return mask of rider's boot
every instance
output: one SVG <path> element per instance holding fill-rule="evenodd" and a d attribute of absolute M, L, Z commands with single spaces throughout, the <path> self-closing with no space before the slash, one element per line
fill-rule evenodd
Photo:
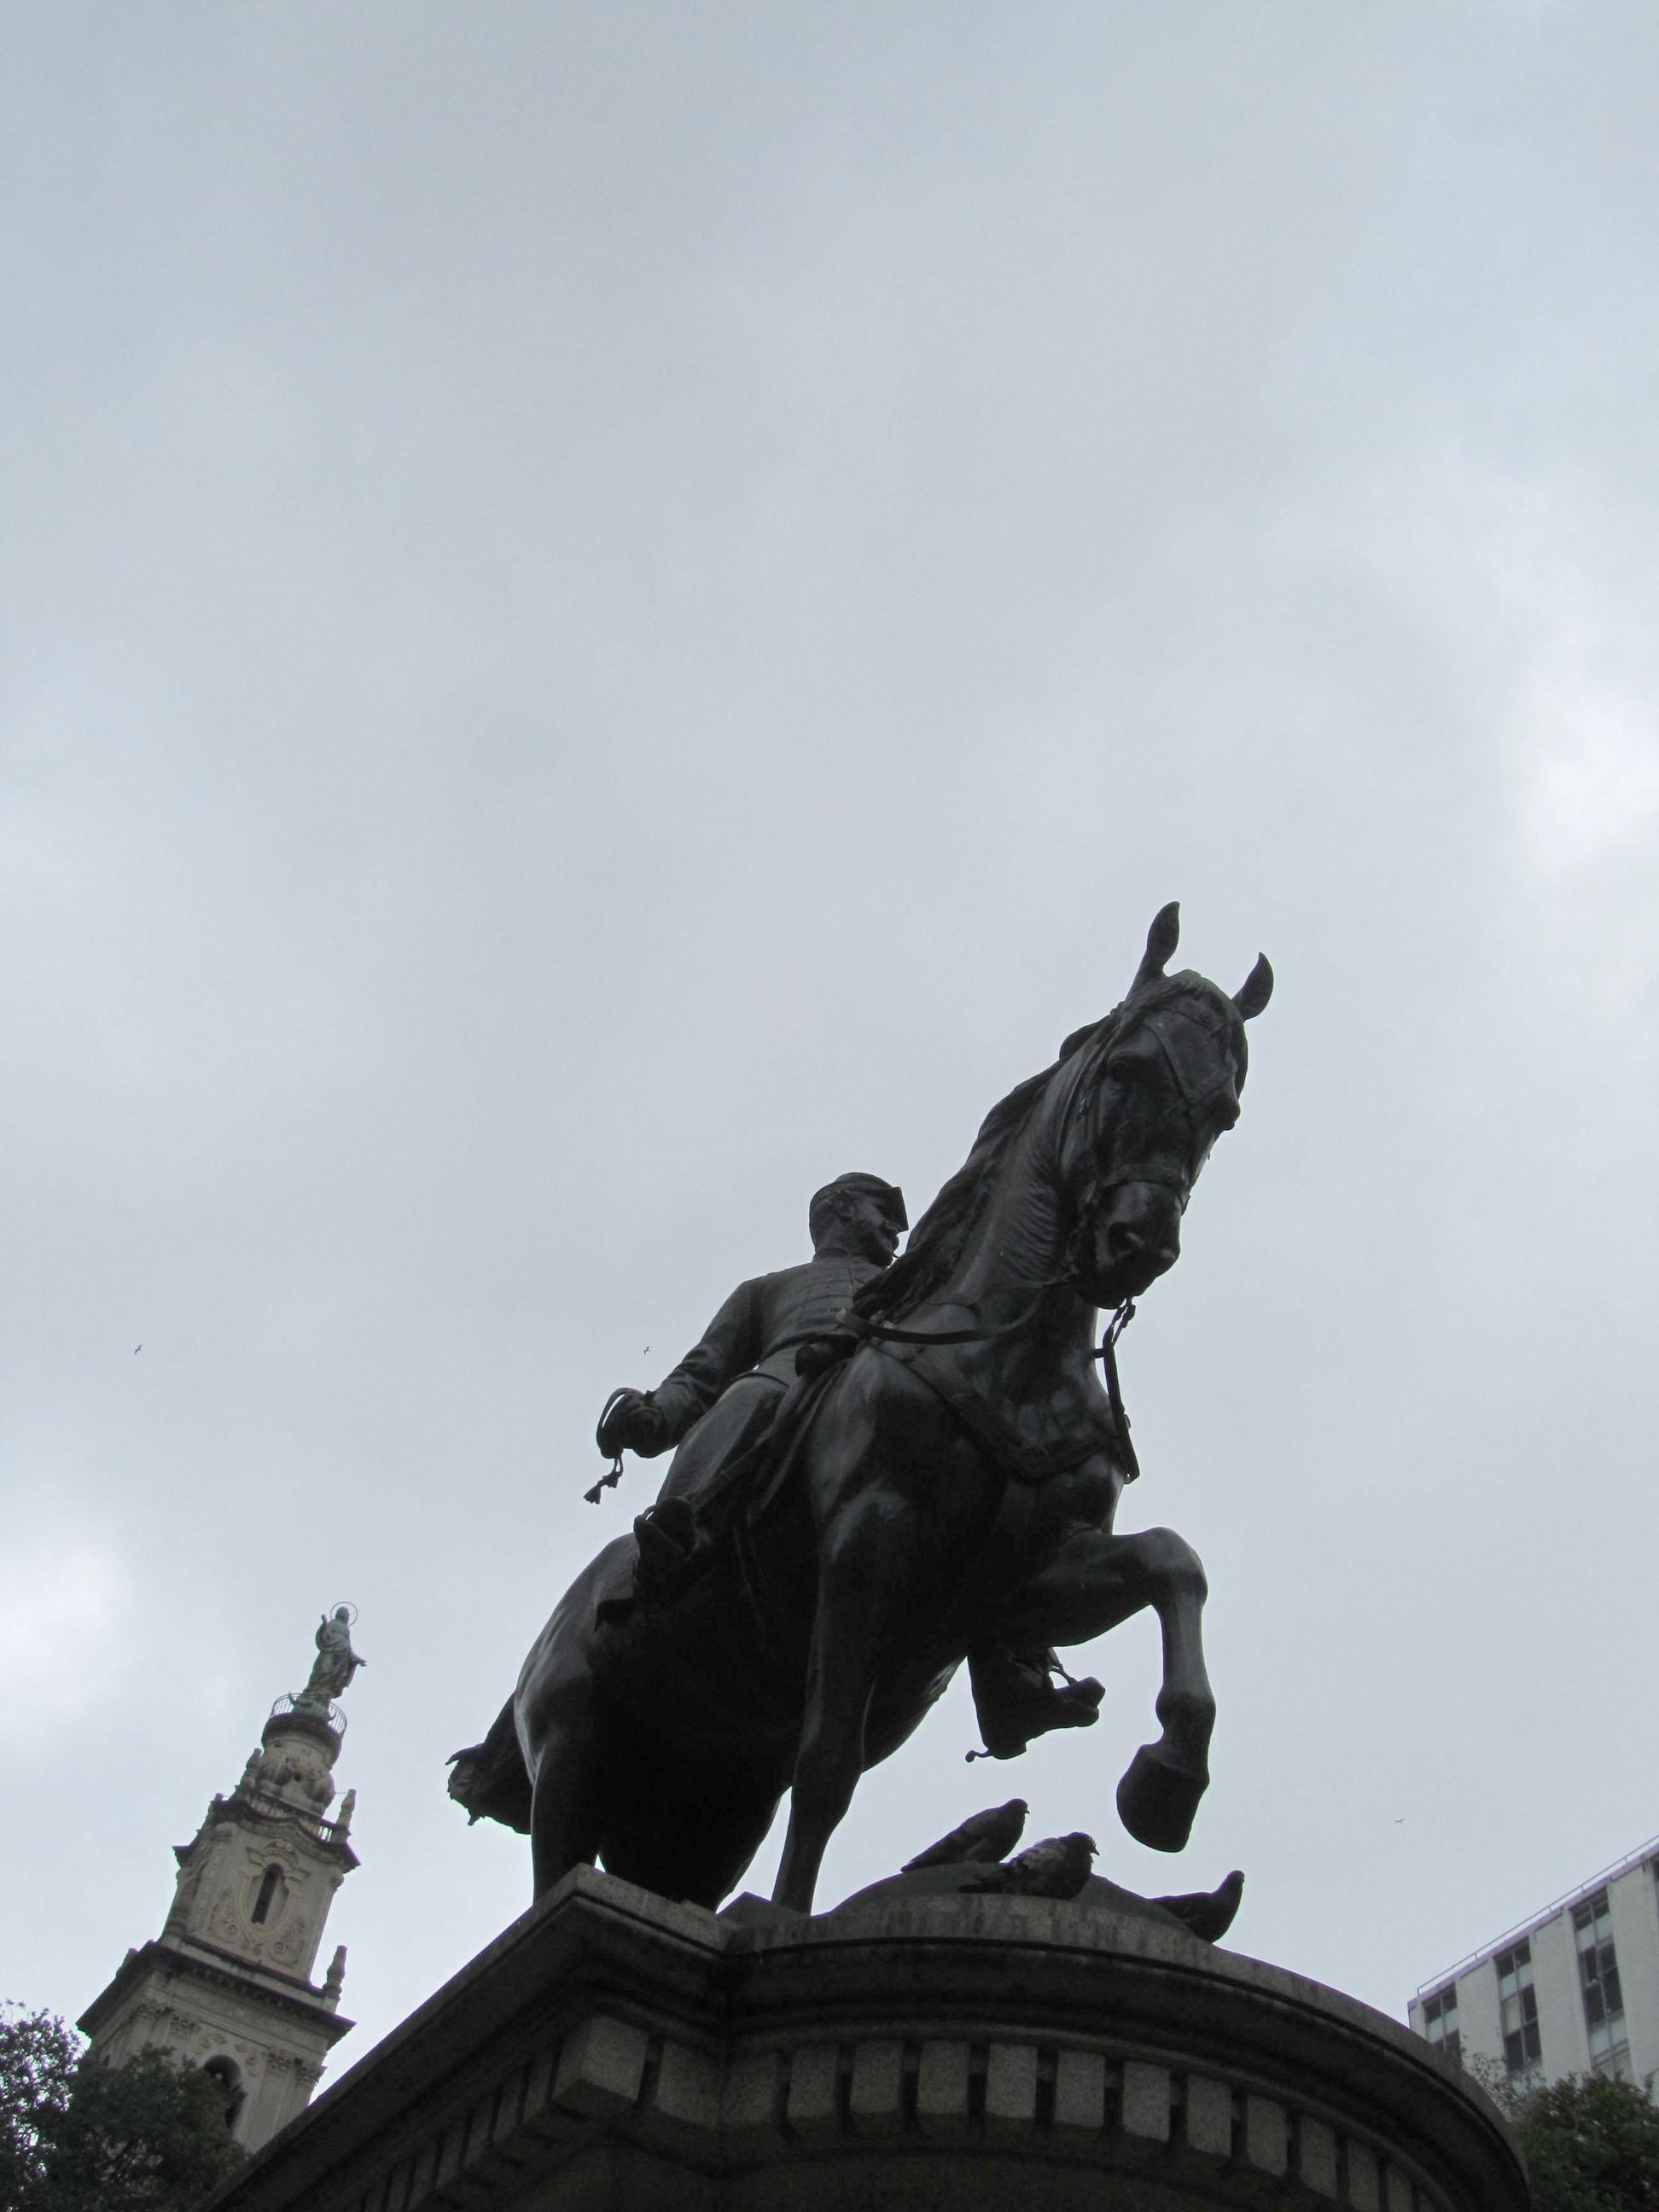
<path fill-rule="evenodd" d="M 1033 1738 L 1054 1729 L 1092 1725 L 1097 1718 L 1104 1687 L 1095 1677 L 1077 1680 L 1066 1676 L 1054 1651 L 1034 1648 L 1017 1652 L 1000 1644 L 970 1654 L 969 1665 L 973 1694 L 988 1754 L 1001 1759 L 1019 1755 Z"/>
<path fill-rule="evenodd" d="M 665 1498 L 635 1518 L 633 1528 L 639 1552 L 635 1578 L 635 1595 L 645 1601 L 670 1595 L 691 1564 L 698 1548 L 699 1530 L 696 1510 L 683 1498 Z"/>

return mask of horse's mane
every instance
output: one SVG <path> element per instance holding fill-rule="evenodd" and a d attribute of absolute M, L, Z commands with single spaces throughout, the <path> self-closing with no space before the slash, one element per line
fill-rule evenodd
<path fill-rule="evenodd" d="M 860 1316 L 892 1317 L 910 1311 L 930 1297 L 948 1280 L 989 1195 L 1008 1146 L 1024 1127 L 1059 1068 L 1091 1040 L 1105 1040 L 1115 1030 L 1124 1008 L 1121 1006 L 1101 1020 L 1075 1031 L 1063 1042 L 1054 1064 L 1018 1085 L 986 1115 L 964 1165 L 943 1186 L 911 1233 L 903 1255 L 862 1288 L 854 1302 L 854 1310 Z"/>

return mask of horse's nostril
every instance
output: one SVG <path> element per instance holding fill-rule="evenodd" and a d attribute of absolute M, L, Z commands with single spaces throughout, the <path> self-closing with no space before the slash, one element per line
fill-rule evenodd
<path fill-rule="evenodd" d="M 1141 1249 L 1143 1241 L 1140 1232 L 1130 1224 L 1120 1222 L 1112 1224 L 1108 1236 L 1109 1247 L 1114 1257 L 1123 1258 L 1136 1253 Z"/>

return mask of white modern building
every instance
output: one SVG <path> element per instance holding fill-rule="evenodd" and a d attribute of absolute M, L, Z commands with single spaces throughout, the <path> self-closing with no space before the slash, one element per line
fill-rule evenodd
<path fill-rule="evenodd" d="M 1499 2065 L 1518 2088 L 1577 2075 L 1601 2071 L 1642 2085 L 1652 2097 L 1659 2074 L 1659 1842 L 1657 1837 L 1446 1972 L 1421 1985 L 1407 2012 L 1411 2027 L 1429 2041 Z"/>

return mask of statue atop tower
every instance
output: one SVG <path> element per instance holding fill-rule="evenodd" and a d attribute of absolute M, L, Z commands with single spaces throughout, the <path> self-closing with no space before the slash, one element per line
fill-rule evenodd
<path fill-rule="evenodd" d="M 216 1795 L 193 1840 L 174 1849 L 179 1872 L 161 1937 L 133 1951 L 78 2023 L 92 2039 L 90 2055 L 118 2067 L 147 2048 L 160 2047 L 218 2077 L 231 2134 L 246 2149 L 255 2150 L 307 2103 L 329 2050 L 353 2025 L 339 2014 L 346 1951 L 339 1946 L 319 1986 L 312 1978 L 333 1894 L 359 1863 L 349 1840 L 356 1792 L 349 1790 L 331 1819 L 346 1719 L 334 1702 L 363 1662 L 349 1643 L 355 1607 L 338 1605 L 316 1631 L 318 1656 L 304 1689 L 277 1698 L 230 1795 Z"/>
<path fill-rule="evenodd" d="M 298 1694 L 297 1704 L 308 1709 L 314 1707 L 325 1710 L 349 1687 L 356 1671 L 368 1662 L 351 1648 L 350 1632 L 356 1609 L 348 1604 L 339 1604 L 331 1613 L 323 1615 L 314 1638 L 317 1651 L 305 1689 Z"/>

